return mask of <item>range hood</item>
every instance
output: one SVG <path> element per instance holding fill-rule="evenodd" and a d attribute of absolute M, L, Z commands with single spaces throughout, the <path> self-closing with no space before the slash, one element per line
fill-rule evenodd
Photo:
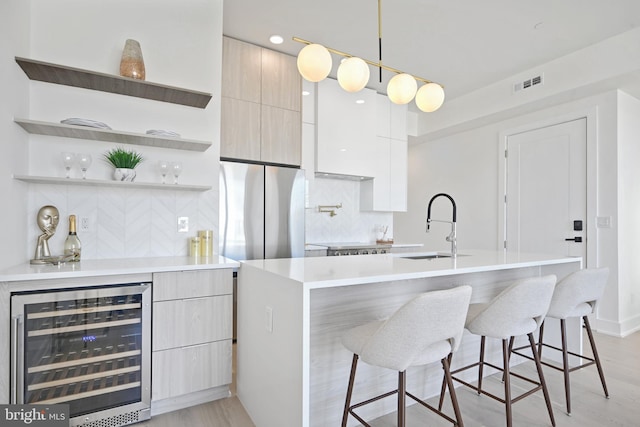
<path fill-rule="evenodd" d="M 364 181 L 373 180 L 374 177 L 367 176 L 351 175 L 331 173 L 315 172 L 315 177 L 318 178 L 335 179 L 351 181 L 356 181 L 360 182 Z"/>

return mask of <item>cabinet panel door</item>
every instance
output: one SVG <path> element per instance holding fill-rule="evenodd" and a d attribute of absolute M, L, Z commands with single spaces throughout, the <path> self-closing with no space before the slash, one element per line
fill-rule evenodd
<path fill-rule="evenodd" d="M 162 301 L 153 303 L 153 323 L 152 334 L 154 351 L 232 338 L 232 295 L 219 296 L 169 301 Z"/>
<path fill-rule="evenodd" d="M 376 138 L 376 92 L 366 88 L 356 93 L 350 93 L 341 89 L 336 81 L 332 79 L 325 79 L 317 84 L 317 144 L 316 171 L 321 172 L 350 175 L 375 176 L 375 166 L 372 161 L 375 154 L 371 147 Z M 356 103 L 361 99 L 364 103 Z"/>
<path fill-rule="evenodd" d="M 262 104 L 286 109 L 301 112 L 301 105 L 302 79 L 297 69 L 296 58 L 292 56 L 266 49 L 262 50 Z"/>
<path fill-rule="evenodd" d="M 232 380 L 232 346 L 231 339 L 212 343 L 175 349 L 153 352 L 152 357 L 152 401 L 156 401 L 223 385 L 230 384 Z"/>
<path fill-rule="evenodd" d="M 233 273 L 232 269 L 214 269 L 212 270 L 198 270 L 171 272 L 154 273 L 153 278 L 153 302 L 158 301 L 220 295 L 228 294 L 232 294 L 232 283 Z"/>
<path fill-rule="evenodd" d="M 406 140 L 400 140 L 390 139 L 390 176 L 389 207 L 393 211 L 407 212 L 408 167 L 408 144 Z"/>
<path fill-rule="evenodd" d="M 300 112 L 264 105 L 262 107 L 262 133 L 261 156 L 262 161 L 282 164 L 286 164 L 299 166 L 301 162 L 301 114 Z"/>
<path fill-rule="evenodd" d="M 222 97 L 221 110 L 221 131 L 220 156 L 222 157 L 260 161 L 260 147 L 261 105 L 257 103 Z"/>
<path fill-rule="evenodd" d="M 260 103 L 261 95 L 261 69 L 262 65 L 261 56 L 262 48 L 254 45 L 226 37 L 223 37 L 223 44 L 222 75 L 222 96 L 230 97 L 235 99 L 248 101 L 256 103 Z"/>

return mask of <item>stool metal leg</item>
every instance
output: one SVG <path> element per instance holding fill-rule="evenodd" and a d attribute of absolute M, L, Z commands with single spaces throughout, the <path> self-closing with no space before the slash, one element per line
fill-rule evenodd
<path fill-rule="evenodd" d="M 403 372 L 399 372 L 398 379 L 398 388 L 397 411 L 397 423 L 398 427 L 405 427 L 405 400 L 406 392 L 406 371 L 401 371 Z"/>
<path fill-rule="evenodd" d="M 449 378 L 451 378 L 450 369 L 452 357 L 453 353 L 449 353 L 446 359 L 447 363 L 447 367 L 445 369 L 445 375 L 442 382 L 441 391 L 439 400 L 438 409 L 440 412 L 442 409 L 444 400 L 444 396 L 447 386 L 452 387 L 452 381 L 450 385 L 447 376 L 447 372 L 449 372 Z M 444 368 L 444 358 L 442 362 Z"/>
<path fill-rule="evenodd" d="M 542 357 L 543 340 L 544 326 L 545 322 L 543 321 L 540 326 L 539 328 L 538 347 L 538 355 L 541 360 Z"/>
<path fill-rule="evenodd" d="M 355 353 L 353 356 L 350 376 L 348 386 L 344 409 L 343 414 L 342 423 L 342 427 L 346 427 L 349 412 L 349 408 L 351 404 L 351 400 L 354 382 L 356 369 L 358 361 L 359 356 Z"/>
<path fill-rule="evenodd" d="M 547 387 L 544 377 L 542 369 L 542 365 L 538 356 L 536 349 L 536 344 L 532 333 L 528 334 L 531 349 L 537 370 L 545 401 L 547 407 L 551 422 L 552 426 L 554 427 L 556 426 L 552 408 L 550 398 Z"/>
<path fill-rule="evenodd" d="M 587 316 L 584 316 L 583 319 L 588 336 L 598 371 L 603 388 L 606 397 L 609 398 L 609 395 L 605 380 L 604 374 L 593 336 L 589 321 Z"/>
<path fill-rule="evenodd" d="M 480 356 L 479 362 L 478 379 L 478 387 L 477 392 L 479 396 L 481 393 L 482 387 L 483 369 L 484 363 L 485 345 L 485 341 L 486 337 L 482 335 L 481 339 Z"/>
<path fill-rule="evenodd" d="M 454 387 L 452 377 L 450 371 L 450 361 L 452 354 L 450 353 L 449 357 L 442 359 L 442 363 L 444 371 L 445 380 L 448 387 L 456 420 L 456 425 L 459 427 L 464 427 L 460 411 L 459 406 Z M 442 403 L 444 392 L 444 388 L 441 393 L 439 408 L 440 411 L 442 407 Z"/>
<path fill-rule="evenodd" d="M 571 403 L 570 380 L 570 371 L 568 357 L 568 353 L 566 331 L 566 319 L 560 319 L 561 337 L 562 358 L 563 362 L 563 369 L 565 392 L 566 406 L 568 415 L 571 415 Z"/>
<path fill-rule="evenodd" d="M 509 360 L 509 352 L 508 341 L 503 338 L 502 342 L 504 378 L 505 401 L 506 417 L 507 427 L 512 427 L 512 411 L 511 404 L 512 406 L 510 383 Z"/>

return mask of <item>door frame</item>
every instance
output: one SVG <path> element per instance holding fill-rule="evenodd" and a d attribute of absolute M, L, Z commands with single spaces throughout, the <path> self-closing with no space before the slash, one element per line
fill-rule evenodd
<path fill-rule="evenodd" d="M 589 108 L 581 109 L 568 113 L 533 121 L 529 123 L 515 127 L 505 129 L 499 132 L 498 154 L 498 225 L 497 248 L 503 248 L 506 237 L 506 205 L 505 201 L 506 191 L 506 176 L 507 172 L 505 152 L 507 145 L 508 137 L 541 128 L 548 127 L 579 119 L 586 118 L 586 169 L 587 173 L 586 182 L 586 252 L 587 262 L 583 262 L 583 268 L 598 266 L 597 239 L 597 229 L 596 225 L 598 190 L 597 188 L 598 164 L 597 160 L 598 130 L 597 116 L 599 108 L 595 106 Z"/>

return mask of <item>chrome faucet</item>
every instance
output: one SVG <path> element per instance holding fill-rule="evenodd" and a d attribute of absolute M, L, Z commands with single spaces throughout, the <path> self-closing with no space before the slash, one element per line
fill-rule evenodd
<path fill-rule="evenodd" d="M 456 204 L 453 198 L 449 195 L 445 193 L 439 193 L 434 195 L 429 202 L 427 210 L 426 228 L 426 232 L 430 232 L 430 226 L 431 222 L 443 222 L 451 224 L 451 230 L 450 234 L 446 237 L 446 241 L 451 242 L 451 254 L 454 258 L 457 254 L 457 248 L 456 225 Z M 431 210 L 432 204 L 436 198 L 441 196 L 445 197 L 449 199 L 452 205 L 453 210 L 452 215 L 452 221 L 435 220 L 431 219 Z"/>

